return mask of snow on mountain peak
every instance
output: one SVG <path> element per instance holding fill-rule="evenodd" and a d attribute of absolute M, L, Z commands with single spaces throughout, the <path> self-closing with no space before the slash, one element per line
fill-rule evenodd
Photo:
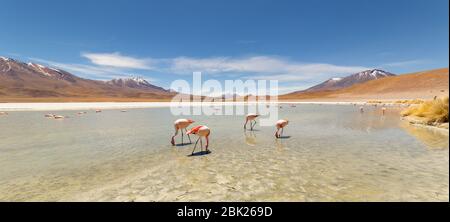
<path fill-rule="evenodd" d="M 0 56 L 0 60 L 1 59 L 5 61 L 10 61 L 11 59 L 6 57 Z"/>
<path fill-rule="evenodd" d="M 45 66 L 38 64 L 29 62 L 28 64 L 27 62 L 27 65 L 41 68 L 41 69 L 46 68 Z"/>
<path fill-rule="evenodd" d="M 151 86 L 151 84 L 143 78 L 141 77 L 137 77 L 138 76 L 134 77 L 120 78 L 113 79 L 107 82 L 111 82 L 115 84 L 119 83 L 120 84 L 134 84 L 140 86 Z"/>
<path fill-rule="evenodd" d="M 149 84 L 146 80 L 141 77 L 132 77 L 128 79 L 131 80 L 137 83 L 142 84 Z"/>
<path fill-rule="evenodd" d="M 60 71 L 56 69 L 47 67 L 40 64 L 30 62 L 28 63 L 27 64 L 27 65 L 33 68 L 42 74 L 46 76 L 53 76 L 49 71 L 51 70 L 56 72 L 59 73 L 60 73 Z"/>
<path fill-rule="evenodd" d="M 378 79 L 380 77 L 384 77 L 394 75 L 390 73 L 379 69 L 371 69 L 373 70 L 368 70 L 361 72 L 357 74 L 360 77 L 370 77 L 376 79 Z"/>

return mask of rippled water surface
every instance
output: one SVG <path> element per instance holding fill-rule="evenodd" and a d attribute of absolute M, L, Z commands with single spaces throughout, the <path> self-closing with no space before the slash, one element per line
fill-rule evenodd
<path fill-rule="evenodd" d="M 243 116 L 192 116 L 197 124 L 204 124 L 212 128 L 210 148 L 212 152 L 206 155 L 189 156 L 194 145 L 173 146 L 169 143 L 173 130 L 173 121 L 181 117 L 172 115 L 169 108 L 134 109 L 123 112 L 116 110 L 104 110 L 101 114 L 89 110 L 87 114 L 78 116 L 75 111 L 61 111 L 56 114 L 71 116 L 63 121 L 44 118 L 44 112 L 10 112 L 8 116 L 0 116 L 0 201 L 211 201 L 442 201 L 449 201 L 449 135 L 422 128 L 411 126 L 400 121 L 397 110 L 389 108 L 386 116 L 382 116 L 379 108 L 368 107 L 362 115 L 355 106 L 340 105 L 299 105 L 292 107 L 285 105 L 279 112 L 279 116 L 290 121 L 284 133 L 288 138 L 275 140 L 273 127 L 257 126 L 254 132 L 243 132 Z"/>

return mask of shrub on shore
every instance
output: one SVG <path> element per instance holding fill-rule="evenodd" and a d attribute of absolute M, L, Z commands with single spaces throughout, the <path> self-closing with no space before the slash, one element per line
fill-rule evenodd
<path fill-rule="evenodd" d="M 405 117 L 406 116 L 418 117 L 422 119 L 425 123 L 429 124 L 438 123 L 445 123 L 449 122 L 449 97 L 447 97 L 436 99 L 429 101 L 425 101 L 418 105 L 409 107 L 401 112 L 401 115 Z"/>
<path fill-rule="evenodd" d="M 424 103 L 424 101 L 419 99 L 415 99 L 413 100 L 401 100 L 395 101 L 395 103 L 408 104 L 420 104 Z"/>

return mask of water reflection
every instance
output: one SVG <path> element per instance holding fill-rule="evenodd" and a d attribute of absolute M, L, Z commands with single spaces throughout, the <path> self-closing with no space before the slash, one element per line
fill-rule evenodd
<path fill-rule="evenodd" d="M 383 115 L 381 109 L 376 107 L 366 107 L 365 112 L 361 113 L 356 109 L 352 112 L 345 113 L 340 116 L 336 122 L 338 124 L 337 127 L 342 127 L 348 129 L 361 131 L 365 132 L 369 134 L 377 130 L 383 130 L 397 128 L 399 116 L 397 111 L 393 109 Z"/>
<path fill-rule="evenodd" d="M 275 143 L 277 150 L 284 150 L 286 148 L 286 144 L 287 142 L 282 139 L 278 139 L 280 138 L 276 139 L 275 138 Z"/>
<path fill-rule="evenodd" d="M 246 144 L 250 146 L 255 146 L 257 144 L 256 135 L 254 131 L 246 131 L 244 132 L 245 140 Z"/>
<path fill-rule="evenodd" d="M 407 133 L 411 135 L 419 141 L 423 143 L 427 148 L 434 149 L 445 149 L 449 147 L 449 143 L 448 134 L 435 130 L 421 126 L 416 126 L 412 125 L 407 122 L 402 122 L 400 125 Z"/>

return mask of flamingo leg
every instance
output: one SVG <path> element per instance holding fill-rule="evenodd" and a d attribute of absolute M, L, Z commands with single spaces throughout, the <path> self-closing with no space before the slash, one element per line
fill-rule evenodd
<path fill-rule="evenodd" d="M 203 151 L 203 145 L 201 137 L 200 138 L 200 142 L 201 146 L 200 144 L 201 150 L 202 153 Z"/>
<path fill-rule="evenodd" d="M 198 142 L 200 138 L 201 137 L 199 137 L 196 142 L 193 150 L 192 149 L 192 154 L 194 154 L 194 152 L 198 143 Z"/>
<path fill-rule="evenodd" d="M 251 129 L 252 131 L 257 122 L 255 121 L 257 120 L 252 120 L 255 122 L 251 125 Z"/>
<path fill-rule="evenodd" d="M 187 134 L 189 141 L 192 145 L 192 142 L 189 134 Z M 187 133 L 187 129 L 185 129 L 186 133 Z"/>
<path fill-rule="evenodd" d="M 246 121 L 244 125 L 244 129 L 245 131 L 247 126 L 248 120 L 249 119 L 246 119 Z"/>
<path fill-rule="evenodd" d="M 175 145 L 175 138 L 174 140 L 175 136 L 179 135 L 178 134 L 178 130 L 176 127 L 175 133 L 172 137 L 171 142 L 172 145 Z"/>
<path fill-rule="evenodd" d="M 280 136 L 278 134 L 279 130 L 278 128 L 275 134 L 275 137 L 278 138 Z"/>
<path fill-rule="evenodd" d="M 181 137 L 182 135 L 181 145 L 184 145 L 183 138 L 184 140 L 184 136 L 183 129 L 181 129 Z"/>

